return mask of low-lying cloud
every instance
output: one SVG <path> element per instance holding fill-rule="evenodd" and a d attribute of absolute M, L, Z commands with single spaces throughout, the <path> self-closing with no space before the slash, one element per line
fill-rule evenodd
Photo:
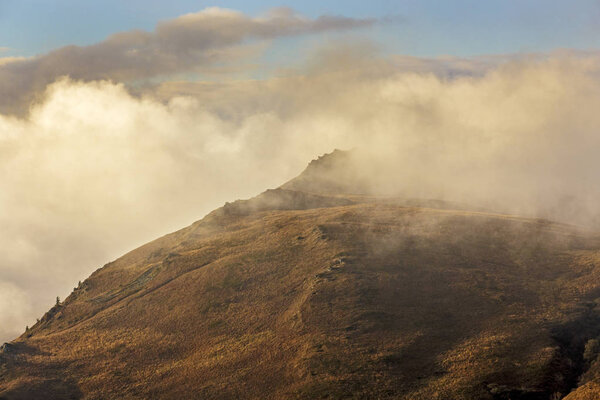
<path fill-rule="evenodd" d="M 66 48 L 32 60 L 10 62 L 0 67 L 0 85 L 12 90 L 33 76 L 38 100 L 26 115 L 0 114 L 0 242 L 3 256 L 0 260 L 0 338 L 6 340 L 17 335 L 52 305 L 56 295 L 64 296 L 94 269 L 146 241 L 188 224 L 224 202 L 250 196 L 279 185 L 299 173 L 310 159 L 337 148 L 358 148 L 386 160 L 385 169 L 365 163 L 365 171 L 377 170 L 373 180 L 389 194 L 460 201 L 505 212 L 547 217 L 573 223 L 599 227 L 600 115 L 600 56 L 566 52 L 542 56 L 463 59 L 423 59 L 401 56 L 384 57 L 365 46 L 332 46 L 294 70 L 263 81 L 195 82 L 167 82 L 133 95 L 121 79 L 145 75 L 144 68 L 156 68 L 144 76 L 180 70 L 172 64 L 192 65 L 202 58 L 205 49 L 240 43 L 250 36 L 272 37 L 369 23 L 341 18 L 306 20 L 284 11 L 255 19 L 231 12 L 215 10 L 179 18 L 158 27 L 155 33 L 131 32 L 113 37 L 95 47 Z M 196 29 L 208 31 L 202 44 L 188 37 Z M 96 60 L 100 63 L 97 70 L 77 67 Z M 16 86 L 10 86 L 6 73 L 18 76 Z M 9 96 L 0 97 L 6 106 Z"/>

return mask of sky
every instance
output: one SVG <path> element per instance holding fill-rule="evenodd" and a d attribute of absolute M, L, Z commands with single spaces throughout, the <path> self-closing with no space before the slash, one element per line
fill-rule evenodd
<path fill-rule="evenodd" d="M 251 15 L 257 15 L 273 7 L 289 6 L 305 16 L 313 17 L 325 14 L 378 18 L 401 17 L 402 23 L 390 24 L 377 28 L 371 34 L 377 38 L 383 38 L 390 51 L 422 56 L 452 55 L 463 56 L 483 54 L 548 51 L 558 48 L 592 49 L 600 46 L 600 29 L 597 22 L 600 18 L 600 3 L 596 0 L 576 0 L 572 1 L 550 0 L 457 0 L 453 1 L 435 0 L 342 0 L 311 0 L 291 2 L 281 2 L 273 0 L 253 1 L 244 0 L 213 2 L 202 1 L 116 0 L 95 1 L 84 0 L 0 0 L 0 47 L 8 47 L 7 56 L 33 56 L 69 44 L 85 45 L 99 41 L 115 32 L 134 29 L 152 30 L 157 22 L 214 6 L 238 10 Z"/>
<path fill-rule="evenodd" d="M 500 212 L 546 218 L 600 230 L 600 162 L 595 150 L 600 148 L 600 49 L 598 1 L 306 1 L 287 4 L 273 1 L 115 1 L 58 0 L 54 1 L 0 0 L 0 255 L 0 342 L 14 339 L 54 304 L 56 296 L 63 298 L 96 269 L 148 241 L 188 225 L 228 201 L 249 197 L 280 185 L 300 173 L 309 161 L 336 148 L 357 148 L 388 164 L 376 176 L 398 196 L 465 202 Z"/>

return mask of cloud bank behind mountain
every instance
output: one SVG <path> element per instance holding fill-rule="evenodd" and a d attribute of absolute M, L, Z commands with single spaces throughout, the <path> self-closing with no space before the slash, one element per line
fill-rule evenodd
<path fill-rule="evenodd" d="M 503 212 L 545 217 L 596 228 L 600 225 L 600 156 L 600 113 L 600 57 L 593 53 L 559 52 L 547 55 L 428 59 L 382 55 L 373 47 L 360 41 L 325 45 L 301 63 L 265 80 L 229 80 L 206 82 L 165 81 L 152 86 L 136 87 L 131 79 L 171 73 L 211 62 L 211 51 L 223 63 L 236 63 L 223 54 L 252 37 L 264 38 L 368 25 L 373 22 L 336 17 L 305 19 L 285 10 L 254 18 L 230 11 L 210 10 L 161 24 L 154 33 L 128 32 L 86 48 L 69 47 L 33 59 L 10 61 L 0 66 L 1 103 L 0 132 L 0 240 L 3 256 L 0 261 L 0 339 L 13 338 L 51 306 L 56 295 L 65 296 L 80 278 L 135 246 L 194 221 L 224 202 L 250 196 L 281 184 L 299 173 L 310 159 L 337 148 L 357 148 L 365 155 L 362 170 L 372 175 L 374 186 L 387 195 L 433 198 L 469 203 Z M 26 112 L 13 113 L 12 103 L 26 104 Z"/>

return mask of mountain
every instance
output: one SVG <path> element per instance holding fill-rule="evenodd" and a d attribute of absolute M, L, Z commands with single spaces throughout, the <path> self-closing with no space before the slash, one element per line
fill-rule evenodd
<path fill-rule="evenodd" d="M 375 197 L 352 160 L 352 153 L 337 151 L 312 162 L 298 178 L 252 199 L 229 203 L 186 228 L 157 239 L 100 268 L 14 342 L 3 345 L 0 351 L 0 399 L 150 399 L 282 399 L 562 399 L 598 399 L 600 391 L 600 270 L 600 235 L 576 227 L 543 220 L 478 211 L 443 201 Z"/>

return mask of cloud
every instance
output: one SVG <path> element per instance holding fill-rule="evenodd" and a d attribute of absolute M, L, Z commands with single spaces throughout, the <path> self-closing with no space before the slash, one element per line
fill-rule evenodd
<path fill-rule="evenodd" d="M 282 124 L 269 115 L 255 115 L 239 125 L 207 112 L 197 100 L 178 97 L 166 104 L 147 98 L 139 99 L 130 95 L 123 85 L 105 81 L 85 83 L 64 79 L 49 86 L 42 101 L 34 107 L 26 119 L 0 114 L 0 243 L 5 254 L 0 261 L 0 283 L 20 290 L 16 298 L 23 307 L 7 314 L 0 308 L 0 340 L 7 340 L 43 314 L 52 303 L 55 296 L 65 297 L 78 280 L 82 280 L 102 264 L 153 238 L 186 225 L 233 197 L 248 197 L 278 183 L 292 171 L 285 167 L 277 174 L 270 174 L 266 168 L 276 164 L 266 161 L 262 167 L 257 153 L 262 153 L 271 142 L 269 136 L 259 137 L 273 130 L 272 124 Z M 247 168 L 258 169 L 250 177 Z"/>
<path fill-rule="evenodd" d="M 0 69 L 3 65 L 7 65 L 7 64 L 26 60 L 26 58 L 24 57 L 0 57 Z"/>
<path fill-rule="evenodd" d="M 24 290 L 13 284 L 0 281 L 0 338 L 9 338 L 14 337 L 23 332 L 25 328 L 23 316 L 30 315 L 32 310 L 29 296 Z"/>
<path fill-rule="evenodd" d="M 15 313 L 0 309 L 0 336 L 5 340 L 31 323 L 53 304 L 55 296 L 65 297 L 76 283 L 104 263 L 149 240 L 190 223 L 226 201 L 253 196 L 267 188 L 277 186 L 299 173 L 310 159 L 336 148 L 360 148 L 384 161 L 384 168 L 364 163 L 364 171 L 377 172 L 373 181 L 389 194 L 466 202 L 502 211 L 599 226 L 600 202 L 599 156 L 600 59 L 597 55 L 565 52 L 536 57 L 503 57 L 501 62 L 453 59 L 445 62 L 454 72 L 446 73 L 437 60 L 381 56 L 370 46 L 333 46 L 294 71 L 265 80 L 202 83 L 168 82 L 132 95 L 126 85 L 109 81 L 87 81 L 62 78 L 48 86 L 26 117 L 0 114 L 0 239 L 3 257 L 0 261 L 0 293 L 9 293 L 21 308 L 11 306 Z M 242 18 L 239 14 L 214 9 L 201 18 Z M 263 21 L 252 19 L 248 23 L 262 31 L 266 29 Z M 281 27 L 272 21 L 269 35 L 279 35 Z"/>
<path fill-rule="evenodd" d="M 356 19 L 337 16 L 322 16 L 315 19 L 306 18 L 287 8 L 275 9 L 261 17 L 251 17 L 235 11 L 218 8 L 209 8 L 199 12 L 185 15 L 159 23 L 154 32 L 137 30 L 118 33 L 99 43 L 87 46 L 66 46 L 40 56 L 21 60 L 14 60 L 0 64 L 0 111 L 21 114 L 27 111 L 28 106 L 47 85 L 62 76 L 83 80 L 111 79 L 117 81 L 137 80 L 169 74 L 203 70 L 244 55 L 249 41 L 274 39 L 281 37 L 337 30 L 344 30 L 368 26 L 377 22 L 372 19 Z"/>

